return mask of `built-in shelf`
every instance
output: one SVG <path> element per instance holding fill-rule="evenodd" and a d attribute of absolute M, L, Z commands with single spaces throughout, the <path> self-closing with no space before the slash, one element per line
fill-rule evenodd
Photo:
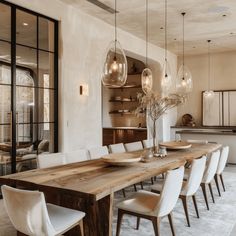
<path fill-rule="evenodd" d="M 123 85 L 125 86 L 117 87 L 109 87 L 109 89 L 124 89 L 137 88 L 141 88 L 141 85 Z"/>
<path fill-rule="evenodd" d="M 110 111 L 109 114 L 122 114 L 120 115 L 127 114 L 134 114 L 130 111 L 123 111 L 113 110 L 115 111 Z"/>
<path fill-rule="evenodd" d="M 108 101 L 111 102 L 121 102 L 119 103 L 128 102 L 137 102 L 137 100 L 136 99 L 124 100 L 120 99 L 122 100 L 116 100 L 112 99 Z"/>

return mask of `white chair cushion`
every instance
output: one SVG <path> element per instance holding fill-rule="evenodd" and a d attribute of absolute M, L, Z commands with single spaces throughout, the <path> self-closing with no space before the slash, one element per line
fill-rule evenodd
<path fill-rule="evenodd" d="M 69 230 L 67 229 L 73 228 L 85 215 L 85 213 L 83 212 L 78 211 L 51 204 L 47 204 L 47 208 L 50 220 L 51 223 L 55 230 L 58 234 L 61 234 L 67 231 Z"/>
<path fill-rule="evenodd" d="M 41 154 L 37 156 L 37 161 L 39 169 L 40 168 L 47 168 L 61 165 L 65 164 L 65 154 L 61 153 L 50 153 L 48 154 Z"/>
<path fill-rule="evenodd" d="M 126 143 L 125 146 L 126 151 L 130 152 L 135 151 L 142 150 L 143 148 L 142 142 L 140 141 L 136 141 L 138 142 Z"/>
<path fill-rule="evenodd" d="M 78 162 L 85 161 L 89 160 L 89 157 L 88 150 L 84 149 L 78 149 L 80 150 L 73 151 L 66 153 L 65 154 L 65 159 L 67 164 L 70 163 L 74 163 Z"/>
<path fill-rule="evenodd" d="M 119 143 L 117 144 L 113 144 L 109 145 L 110 152 L 113 153 L 122 153 L 126 152 L 125 148 L 123 143 Z"/>
<path fill-rule="evenodd" d="M 97 147 L 89 149 L 89 154 L 91 159 L 98 159 L 105 155 L 109 154 L 107 146 L 100 146 L 102 147 Z"/>
<path fill-rule="evenodd" d="M 160 197 L 160 195 L 155 193 L 149 192 L 144 190 L 140 190 L 129 198 L 117 204 L 117 207 L 124 210 L 142 214 L 155 215 L 155 209 L 159 201 Z"/>

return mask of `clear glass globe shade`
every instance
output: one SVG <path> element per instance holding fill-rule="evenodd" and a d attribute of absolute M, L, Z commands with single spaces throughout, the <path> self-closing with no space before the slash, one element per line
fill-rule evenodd
<path fill-rule="evenodd" d="M 161 83 L 162 93 L 163 95 L 167 95 L 171 93 L 172 93 L 176 92 L 173 90 L 175 90 L 175 86 L 171 72 L 170 66 L 167 60 L 166 59 L 162 68 Z"/>
<path fill-rule="evenodd" d="M 213 90 L 209 90 L 204 92 L 204 96 L 205 98 L 210 99 L 214 97 L 214 95 L 215 95 Z"/>
<path fill-rule="evenodd" d="M 143 92 L 146 94 L 152 91 L 153 81 L 152 71 L 148 68 L 145 68 L 142 72 L 141 78 L 142 88 Z"/>
<path fill-rule="evenodd" d="M 112 41 L 109 46 L 106 52 L 105 60 L 103 68 L 102 77 L 102 82 L 104 86 L 113 87 L 119 87 L 123 86 L 126 82 L 127 78 L 127 60 L 124 52 L 119 42 L 117 41 Z"/>
<path fill-rule="evenodd" d="M 190 71 L 187 66 L 182 65 L 179 69 L 177 77 L 176 85 L 176 89 L 178 93 L 183 94 L 190 93 L 192 91 L 193 85 L 192 76 Z"/>

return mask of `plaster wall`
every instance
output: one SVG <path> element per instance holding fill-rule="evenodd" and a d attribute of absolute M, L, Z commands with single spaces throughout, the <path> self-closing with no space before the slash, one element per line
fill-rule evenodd
<path fill-rule="evenodd" d="M 177 116 L 178 124 L 181 124 L 181 116 L 187 113 L 191 114 L 194 118 L 197 125 L 202 125 L 202 120 L 201 116 L 202 112 L 202 107 L 201 92 L 208 89 L 208 54 L 201 54 L 203 55 L 190 56 L 186 57 L 186 64 L 189 68 L 192 74 L 193 80 L 193 91 L 188 97 L 187 102 L 183 105 L 178 107 L 178 114 Z M 211 54 L 211 58 L 210 63 L 211 67 L 211 89 L 216 90 L 228 90 L 226 89 L 236 90 L 236 65 L 235 67 L 236 59 L 236 50 L 231 52 L 225 52 L 221 53 Z"/>

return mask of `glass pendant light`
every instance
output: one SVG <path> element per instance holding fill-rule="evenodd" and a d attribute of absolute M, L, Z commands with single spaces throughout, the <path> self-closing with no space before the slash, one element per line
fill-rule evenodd
<path fill-rule="evenodd" d="M 185 47 L 184 42 L 185 44 L 185 37 L 184 39 L 185 34 L 185 30 L 184 19 L 186 13 L 184 12 L 182 13 L 181 13 L 183 17 L 183 62 L 180 68 L 179 69 L 177 77 L 177 81 L 176 86 L 177 92 L 181 94 L 185 94 L 191 92 L 193 87 L 192 80 L 192 76 L 190 71 L 186 65 L 185 64 Z"/>
<path fill-rule="evenodd" d="M 102 81 L 103 85 L 109 87 L 119 87 L 123 86 L 126 82 L 127 78 L 127 69 L 128 69 L 126 56 L 121 46 L 121 45 L 117 39 L 117 16 L 116 18 L 117 11 L 117 7 L 116 0 L 115 1 L 115 40 L 111 42 L 107 50 L 107 51 L 103 68 Z"/>
<path fill-rule="evenodd" d="M 167 57 L 167 0 L 165 0 L 165 59 L 164 64 L 162 68 L 161 84 L 162 92 L 164 96 L 167 95 L 172 92 L 173 88 L 173 84 L 170 66 Z"/>
<path fill-rule="evenodd" d="M 215 91 L 211 90 L 211 82 L 210 84 L 211 78 L 211 70 L 210 63 L 211 65 L 210 60 L 210 46 L 211 40 L 207 40 L 208 44 L 208 90 L 204 92 L 204 97 L 209 99 L 214 97 L 214 92 Z"/>
<path fill-rule="evenodd" d="M 146 68 L 142 71 L 141 80 L 142 85 L 142 89 L 145 94 L 150 93 L 152 91 L 153 79 L 152 72 L 148 67 L 148 0 L 146 0 Z"/>

